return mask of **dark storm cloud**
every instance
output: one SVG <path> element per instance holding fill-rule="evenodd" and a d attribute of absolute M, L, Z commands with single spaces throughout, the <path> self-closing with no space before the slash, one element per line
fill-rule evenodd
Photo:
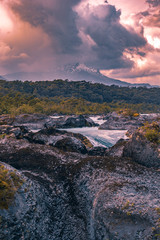
<path fill-rule="evenodd" d="M 111 5 L 102 5 L 96 7 L 88 17 L 86 23 L 82 23 L 85 27 L 85 33 L 91 37 L 95 44 L 92 48 L 93 52 L 97 55 L 97 61 L 94 63 L 100 68 L 113 68 L 128 67 L 132 65 L 132 63 L 129 59 L 122 57 L 125 50 L 132 52 L 138 51 L 138 48 L 144 46 L 146 42 L 142 35 L 138 34 L 132 29 L 128 30 L 120 23 L 120 19 L 121 11 L 119 10 L 117 11 L 115 7 Z"/>
<path fill-rule="evenodd" d="M 22 37 L 26 32 L 22 27 L 20 28 L 21 34 L 17 34 L 16 45 L 14 40 L 14 46 L 17 52 L 14 54 L 19 56 L 19 46 L 21 42 L 22 48 L 20 52 L 25 52 L 28 57 L 21 60 L 25 63 L 25 69 L 30 70 L 30 68 L 35 66 L 41 70 L 45 69 L 49 70 L 67 64 L 78 62 L 83 63 L 90 67 L 102 69 L 129 68 L 133 66 L 133 60 L 123 53 L 127 52 L 139 55 L 146 55 L 139 49 L 147 43 L 143 36 L 143 33 L 137 33 L 132 29 L 125 28 L 120 22 L 121 11 L 116 9 L 114 5 L 104 4 L 97 6 L 90 4 L 88 0 L 10 0 L 6 1 L 8 5 L 16 15 L 16 19 L 20 20 L 21 24 L 31 29 L 31 33 L 37 32 L 36 36 L 28 33 L 28 40 L 26 36 L 26 42 Z M 19 59 L 18 57 L 17 68 L 19 72 Z M 30 44 L 35 41 L 38 45 Z M 18 40 L 19 36 L 21 35 L 21 40 Z M 4 0 L 0 0 L 1 3 L 5 2 Z M 29 46 L 29 39 L 32 39 Z M 40 42 L 36 39 L 43 39 Z M 10 40 L 10 44 L 12 45 L 12 40 Z M 24 65 L 20 65 L 24 68 Z M 23 24 L 27 22 L 28 24 Z"/>
<path fill-rule="evenodd" d="M 151 6 L 156 7 L 160 5 L 160 0 L 147 0 L 146 2 Z"/>
<path fill-rule="evenodd" d="M 77 15 L 72 9 L 75 5 L 79 3 L 80 0 L 66 0 L 68 1 L 60 0 L 45 0 L 47 1 L 41 0 L 22 0 L 18 3 L 13 1 L 10 5 L 13 11 L 17 13 L 21 18 L 24 21 L 28 22 L 35 27 L 41 27 L 52 39 L 54 50 L 54 52 L 64 53 L 71 53 L 75 51 L 77 47 L 81 44 L 81 40 L 78 36 L 78 30 L 76 26 L 76 21 Z"/>

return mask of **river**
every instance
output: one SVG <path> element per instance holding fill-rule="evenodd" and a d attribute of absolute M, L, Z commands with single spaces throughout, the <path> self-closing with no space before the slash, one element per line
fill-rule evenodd
<path fill-rule="evenodd" d="M 99 130 L 98 127 L 84 127 L 82 128 L 72 128 L 62 129 L 70 132 L 79 133 L 87 137 L 93 145 L 93 146 L 97 146 L 110 147 L 114 145 L 118 140 L 122 138 L 126 139 L 126 130 Z M 100 116 L 96 116 L 94 117 L 90 117 L 94 122 L 99 124 L 103 124 L 105 120 L 101 119 L 100 120 Z"/>

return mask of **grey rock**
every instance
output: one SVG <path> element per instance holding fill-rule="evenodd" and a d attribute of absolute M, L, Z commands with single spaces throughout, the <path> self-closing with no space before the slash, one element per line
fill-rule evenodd
<path fill-rule="evenodd" d="M 160 151 L 160 145 L 158 145 L 148 141 L 145 137 L 141 132 L 137 130 L 126 144 L 124 148 L 123 155 L 125 157 L 129 157 L 134 161 L 140 164 L 144 165 L 148 167 L 154 167 L 159 168 L 160 166 L 160 154 L 159 149 Z"/>
<path fill-rule="evenodd" d="M 101 125 L 100 125 L 99 129 L 106 130 L 128 130 L 132 132 L 132 133 L 138 128 L 144 125 L 144 123 L 148 121 L 148 122 L 157 121 L 158 118 L 159 120 L 160 115 L 158 114 L 143 114 L 136 117 L 132 116 L 125 116 L 121 114 L 116 114 L 118 113 L 115 112 L 107 114 L 104 118 L 107 121 Z"/>
<path fill-rule="evenodd" d="M 3 125 L 12 125 L 12 124 L 14 120 L 14 118 L 9 115 L 0 115 L 0 126 Z"/>
<path fill-rule="evenodd" d="M 65 131 L 63 130 L 59 130 L 51 127 L 49 128 L 43 129 L 38 132 L 35 133 L 31 132 L 25 133 L 22 138 L 25 139 L 26 139 L 31 143 L 41 144 L 46 145 L 50 145 L 58 148 L 64 151 L 75 152 L 79 152 L 83 154 L 87 153 L 87 149 L 88 147 L 92 147 L 92 145 L 88 139 L 82 135 L 78 133 L 74 133 Z"/>
<path fill-rule="evenodd" d="M 31 131 L 31 129 L 34 130 L 39 130 L 43 128 L 45 123 L 46 122 L 50 120 L 50 117 L 47 116 L 42 114 L 22 114 L 17 116 L 16 116 L 12 124 L 12 125 L 17 127 L 20 126 L 25 126 L 29 128 Z"/>
<path fill-rule="evenodd" d="M 14 204 L 7 210 L 0 210 L 1 222 L 0 235 L 1 239 L 7 239 L 14 240 L 18 239 L 33 240 L 37 239 L 48 240 L 100 240 L 105 239 L 122 240 L 142 240 L 157 239 L 156 234 L 160 233 L 158 228 L 159 222 L 160 176 L 159 172 L 140 165 L 127 158 L 110 157 L 86 156 L 75 153 L 66 153 L 50 146 L 30 143 L 24 140 L 6 139 L 0 143 L 0 155 L 1 161 L 5 162 L 18 169 L 20 173 L 26 177 L 26 183 L 27 191 L 21 190 L 17 193 Z"/>
<path fill-rule="evenodd" d="M 70 128 L 83 127 L 87 127 L 98 126 L 98 124 L 94 123 L 94 121 L 88 117 L 84 117 L 83 115 L 80 115 L 76 116 L 68 116 L 62 117 L 55 119 L 56 118 L 49 120 L 51 121 L 46 122 L 45 125 L 46 128 L 52 127 L 59 128 Z"/>
<path fill-rule="evenodd" d="M 97 146 L 98 147 L 94 147 L 90 149 L 89 148 L 88 155 L 93 156 L 104 156 L 106 152 L 106 149 L 108 148 Z"/>
<path fill-rule="evenodd" d="M 127 140 L 121 139 L 119 140 L 118 140 L 116 144 L 110 148 L 107 149 L 105 153 L 106 156 L 118 157 L 122 157 L 123 155 L 125 146 L 127 142 Z"/>
<path fill-rule="evenodd" d="M 84 154 L 88 153 L 87 152 L 87 150 L 84 144 L 78 139 L 74 137 L 66 137 L 62 139 L 61 139 L 56 142 L 54 146 L 64 151 L 72 152 L 76 152 Z"/>

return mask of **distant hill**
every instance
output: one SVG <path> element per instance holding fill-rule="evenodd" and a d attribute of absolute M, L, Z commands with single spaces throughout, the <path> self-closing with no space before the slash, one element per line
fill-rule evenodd
<path fill-rule="evenodd" d="M 0 76 L 0 80 L 5 80 L 7 79 L 2 76 Z"/>
<path fill-rule="evenodd" d="M 110 78 L 105 76 L 100 73 L 100 71 L 92 68 L 89 68 L 83 64 L 76 63 L 78 64 L 71 65 L 67 65 L 63 68 L 54 70 L 53 72 L 20 72 L 4 75 L 3 77 L 9 81 L 16 80 L 27 81 L 25 80 L 34 81 L 43 81 L 48 80 L 50 81 L 56 79 L 68 79 L 71 81 L 84 81 L 82 80 L 88 81 L 94 83 L 101 83 L 107 85 L 115 85 L 125 87 L 137 87 L 141 86 L 150 88 L 152 86 L 148 84 L 132 84 L 122 81 L 115 79 Z"/>
<path fill-rule="evenodd" d="M 4 95 L 16 92 L 23 94 L 40 98 L 44 97 L 49 99 L 54 97 L 59 98 L 57 97 L 64 98 L 81 98 L 87 101 L 100 103 L 107 102 L 117 102 L 133 104 L 138 104 L 142 103 L 147 104 L 160 104 L 160 88 L 132 87 L 121 87 L 113 85 L 111 86 L 107 86 L 103 84 L 99 83 L 92 83 L 84 81 L 71 81 L 65 80 L 58 79 L 60 80 L 48 81 L 38 81 L 34 82 L 28 81 L 23 82 L 21 81 L 5 81 L 1 80 L 0 82 L 1 94 L 5 94 Z"/>

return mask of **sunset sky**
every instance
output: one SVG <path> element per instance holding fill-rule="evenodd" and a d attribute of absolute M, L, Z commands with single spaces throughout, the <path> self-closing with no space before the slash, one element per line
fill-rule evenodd
<path fill-rule="evenodd" d="M 0 75 L 16 72 L 36 72 L 40 71 L 47 72 L 51 72 L 57 68 L 61 68 L 68 64 L 80 63 L 84 66 L 91 68 L 100 69 L 104 75 L 132 83 L 147 83 L 160 85 L 160 0 L 110 0 L 106 1 L 98 0 L 6 0 L 0 0 Z"/>

